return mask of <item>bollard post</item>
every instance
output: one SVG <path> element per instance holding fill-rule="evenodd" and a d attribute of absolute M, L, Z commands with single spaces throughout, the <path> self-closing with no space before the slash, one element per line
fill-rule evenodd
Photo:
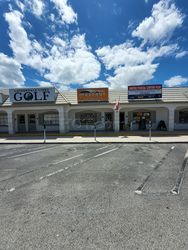
<path fill-rule="evenodd" d="M 149 124 L 149 139 L 151 142 L 151 135 L 152 123 L 150 119 Z"/>
<path fill-rule="evenodd" d="M 96 142 L 96 123 L 94 126 L 94 139 Z"/>
<path fill-rule="evenodd" d="M 44 145 L 46 142 L 46 125 L 44 123 Z"/>

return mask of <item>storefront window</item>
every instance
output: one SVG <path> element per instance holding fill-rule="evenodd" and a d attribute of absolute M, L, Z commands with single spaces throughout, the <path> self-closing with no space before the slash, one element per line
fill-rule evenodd
<path fill-rule="evenodd" d="M 8 124 L 8 119 L 6 114 L 2 114 L 1 116 L 0 114 L 0 126 L 7 126 Z"/>
<path fill-rule="evenodd" d="M 188 123 L 188 110 L 184 111 L 180 111 L 179 114 L 179 123 Z"/>
<path fill-rule="evenodd" d="M 96 122 L 101 120 L 101 118 L 100 113 L 92 112 L 94 113 L 88 113 L 82 112 L 84 113 L 77 113 L 76 116 L 77 123 L 79 122 L 80 125 L 94 125 Z"/>
<path fill-rule="evenodd" d="M 145 119 L 146 122 L 150 122 L 149 121 L 151 117 L 151 113 L 149 112 L 133 112 L 133 120 L 138 123 L 143 119 Z"/>
<path fill-rule="evenodd" d="M 44 124 L 49 125 L 58 125 L 59 123 L 59 115 L 57 114 L 44 114 Z"/>

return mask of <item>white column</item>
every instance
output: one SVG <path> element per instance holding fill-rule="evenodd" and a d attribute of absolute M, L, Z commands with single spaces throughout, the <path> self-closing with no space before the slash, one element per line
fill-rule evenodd
<path fill-rule="evenodd" d="M 115 132 L 119 132 L 119 125 L 120 119 L 119 118 L 120 114 L 119 111 L 114 111 L 114 130 Z"/>
<path fill-rule="evenodd" d="M 169 110 L 169 124 L 168 128 L 169 126 L 169 131 L 174 131 L 174 124 L 175 120 L 174 122 L 175 114 L 175 108 L 173 107 L 168 108 Z"/>
<path fill-rule="evenodd" d="M 14 126 L 13 111 L 12 110 L 8 110 L 7 112 L 8 122 L 8 130 L 9 134 L 14 134 Z"/>
<path fill-rule="evenodd" d="M 62 107 L 58 109 L 59 115 L 59 131 L 60 133 L 64 133 L 65 131 L 65 121 L 64 108 Z"/>

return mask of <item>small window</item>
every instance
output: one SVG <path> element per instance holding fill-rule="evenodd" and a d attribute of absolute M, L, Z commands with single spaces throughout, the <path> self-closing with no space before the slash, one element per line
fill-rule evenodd
<path fill-rule="evenodd" d="M 59 125 L 59 115 L 57 114 L 44 114 L 44 124 L 49 125 Z"/>
<path fill-rule="evenodd" d="M 6 114 L 1 114 L 0 117 L 0 126 L 7 126 L 8 124 L 8 119 Z"/>
<path fill-rule="evenodd" d="M 179 123 L 188 123 L 188 110 L 186 111 L 180 111 L 179 114 Z"/>

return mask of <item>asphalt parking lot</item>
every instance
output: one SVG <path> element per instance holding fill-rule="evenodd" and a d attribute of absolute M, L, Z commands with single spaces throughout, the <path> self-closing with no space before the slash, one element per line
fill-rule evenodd
<path fill-rule="evenodd" d="M 188 241 L 187 237 L 188 227 L 188 169 L 187 156 L 188 144 L 99 144 L 76 145 L 72 144 L 68 145 L 58 144 L 42 145 L 0 145 L 0 249 L 28 249 L 109 249 L 116 250 L 125 249 L 132 250 L 188 249 Z"/>

